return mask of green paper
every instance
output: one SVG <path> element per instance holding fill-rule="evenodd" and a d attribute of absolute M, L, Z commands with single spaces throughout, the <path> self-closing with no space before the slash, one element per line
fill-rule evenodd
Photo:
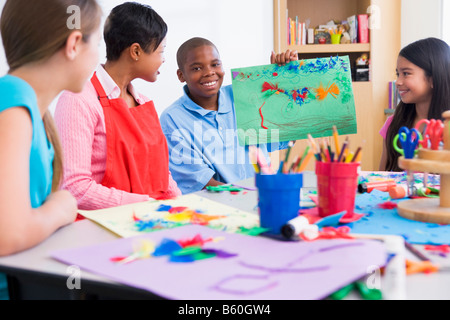
<path fill-rule="evenodd" d="M 189 255 L 198 253 L 202 251 L 202 248 L 198 246 L 190 246 L 179 250 L 172 253 L 172 255 L 176 256 Z"/>
<path fill-rule="evenodd" d="M 236 233 L 252 236 L 257 236 L 262 233 L 266 232 L 270 229 L 260 227 L 256 227 L 252 228 L 249 229 L 244 227 L 240 227 L 240 230 Z"/>
<path fill-rule="evenodd" d="M 338 290 L 329 296 L 330 299 L 335 300 L 341 300 L 348 296 L 353 289 L 355 285 L 352 283 Z"/>
<path fill-rule="evenodd" d="M 281 67 L 276 64 L 244 68 L 232 69 L 232 82 L 235 106 L 239 141 L 241 145 L 253 145 L 259 143 L 265 143 L 306 139 L 309 133 L 315 138 L 333 135 L 332 125 L 336 125 L 340 135 L 357 133 L 355 106 L 352 86 L 350 62 L 348 56 L 311 59 L 297 61 L 293 61 Z"/>
<path fill-rule="evenodd" d="M 214 192 L 221 192 L 226 191 L 235 192 L 239 192 L 243 190 L 243 188 L 237 187 L 235 187 L 231 185 L 220 185 L 216 186 L 208 186 L 205 188 L 209 191 Z"/>
<path fill-rule="evenodd" d="M 195 261 L 203 260 L 206 259 L 213 258 L 217 256 L 217 254 L 213 253 L 198 252 L 198 253 L 193 254 L 193 257 Z"/>

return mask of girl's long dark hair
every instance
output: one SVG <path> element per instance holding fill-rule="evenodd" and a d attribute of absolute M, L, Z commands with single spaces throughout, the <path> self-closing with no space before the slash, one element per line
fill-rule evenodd
<path fill-rule="evenodd" d="M 405 47 L 400 51 L 399 56 L 403 57 L 425 71 L 426 76 L 432 78 L 433 90 L 431 102 L 427 118 L 430 119 L 442 119 L 442 113 L 447 110 L 450 110 L 450 49 L 448 43 L 436 38 L 427 38 L 412 43 Z M 385 142 L 387 151 L 387 159 L 385 171 L 403 171 L 398 165 L 398 152 L 394 150 L 393 141 L 400 128 L 404 126 L 412 129 L 416 116 L 416 111 L 415 104 L 407 104 L 400 102 L 395 111 L 392 122 L 388 129 Z"/>

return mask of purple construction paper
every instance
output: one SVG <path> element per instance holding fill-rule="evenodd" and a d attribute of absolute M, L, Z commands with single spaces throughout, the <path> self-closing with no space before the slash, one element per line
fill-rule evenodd
<path fill-rule="evenodd" d="M 263 300 L 321 299 L 325 298 L 340 288 L 365 276 L 369 266 L 384 266 L 387 255 L 381 242 L 369 240 L 322 240 L 311 242 L 284 242 L 262 237 L 255 237 L 238 234 L 227 233 L 202 226 L 189 225 L 173 229 L 164 230 L 136 237 L 126 238 L 92 246 L 52 252 L 52 257 L 66 264 L 79 266 L 83 270 L 95 273 L 127 285 L 147 290 L 167 299 L 192 300 L 223 300 L 230 299 Z M 132 251 L 132 245 L 143 238 L 152 241 L 157 245 L 164 239 L 180 240 L 195 237 L 198 233 L 204 238 L 224 238 L 219 241 L 206 243 L 204 248 L 236 253 L 237 256 L 226 259 L 212 258 L 186 264 L 172 263 L 168 261 L 168 257 L 154 257 L 135 261 L 128 264 L 119 264 L 109 261 L 112 256 L 128 256 Z"/>

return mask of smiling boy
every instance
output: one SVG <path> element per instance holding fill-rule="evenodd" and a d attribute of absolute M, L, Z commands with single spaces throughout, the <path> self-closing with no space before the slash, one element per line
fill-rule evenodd
<path fill-rule="evenodd" d="M 221 184 L 237 182 L 254 176 L 254 169 L 249 159 L 248 146 L 241 146 L 238 142 L 233 93 L 231 85 L 222 87 L 224 72 L 218 51 L 215 45 L 207 39 L 201 38 L 192 38 L 181 45 L 177 53 L 178 68 L 177 73 L 180 82 L 186 82 L 184 89 L 184 95 L 176 101 L 162 113 L 160 120 L 163 131 L 167 139 L 169 150 L 170 170 L 183 194 L 199 191 L 207 186 L 216 186 Z M 281 64 L 298 59 L 297 54 L 288 50 L 286 54 L 278 55 L 272 54 L 271 60 Z M 275 143 L 271 145 L 259 145 L 266 157 L 268 152 L 287 147 L 285 143 Z"/>

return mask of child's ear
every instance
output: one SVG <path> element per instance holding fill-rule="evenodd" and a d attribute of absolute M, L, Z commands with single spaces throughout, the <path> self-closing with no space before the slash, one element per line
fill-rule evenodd
<path fill-rule="evenodd" d="M 70 60 L 74 60 L 77 55 L 78 55 L 80 48 L 79 48 L 83 40 L 83 36 L 81 32 L 79 31 L 75 31 L 71 33 L 67 39 L 66 44 L 64 50 L 65 56 Z"/>
<path fill-rule="evenodd" d="M 139 61 L 139 60 L 141 53 L 142 49 L 139 43 L 134 43 L 129 47 L 128 51 L 130 56 L 133 61 Z"/>
<path fill-rule="evenodd" d="M 183 82 L 187 82 L 186 81 L 184 77 L 183 73 L 179 68 L 177 71 L 177 74 L 179 81 L 183 83 Z"/>

